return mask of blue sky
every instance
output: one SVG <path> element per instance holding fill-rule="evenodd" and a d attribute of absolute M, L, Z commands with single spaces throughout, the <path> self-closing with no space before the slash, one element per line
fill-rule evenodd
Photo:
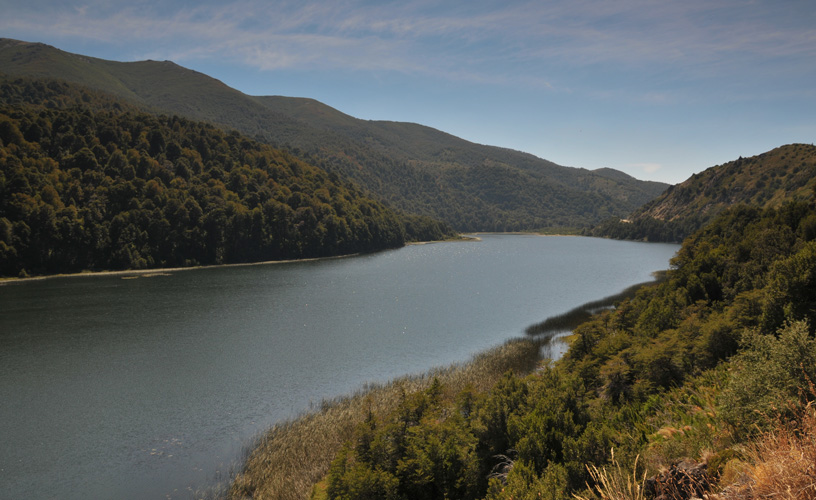
<path fill-rule="evenodd" d="M 248 94 L 311 97 L 358 118 L 417 122 L 476 142 L 521 150 L 566 166 L 620 169 L 638 178 L 676 183 L 711 166 L 794 142 L 816 143 L 816 4 L 812 0 L 796 1 L 691 0 L 425 1 L 208 1 L 167 0 L 160 2 L 105 0 L 0 0 L 0 36 L 47 43 L 68 51 L 113 60 L 169 60 L 210 75 Z"/>

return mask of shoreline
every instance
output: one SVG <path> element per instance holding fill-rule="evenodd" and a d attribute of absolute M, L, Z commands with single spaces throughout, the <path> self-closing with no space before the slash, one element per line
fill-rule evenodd
<path fill-rule="evenodd" d="M 297 490 L 307 496 L 325 477 L 332 461 L 345 443 L 352 438 L 355 428 L 364 421 L 368 413 L 383 415 L 394 409 L 408 392 L 424 391 L 436 377 L 449 392 L 456 393 L 465 389 L 469 380 L 473 389 L 486 393 L 509 369 L 518 375 L 534 373 L 547 358 L 552 362 L 558 361 L 569 348 L 569 339 L 576 325 L 562 323 L 562 318 L 579 310 L 586 311 L 625 298 L 639 288 L 659 282 L 663 271 L 657 271 L 654 280 L 635 284 L 614 295 L 582 304 L 563 314 L 550 316 L 541 323 L 530 325 L 521 336 L 510 338 L 503 343 L 474 354 L 467 360 L 433 368 L 426 371 L 403 375 L 383 383 L 367 384 L 350 392 L 325 399 L 317 406 L 262 430 L 246 445 L 243 459 L 227 480 L 210 486 L 210 490 L 227 499 L 246 498 L 249 491 Z M 325 437 L 320 447 L 303 447 L 296 445 L 305 442 L 315 433 Z M 560 344 L 560 350 L 551 350 L 556 344 Z M 545 355 L 542 350 L 547 346 L 551 347 Z M 304 471 L 303 464 L 312 464 Z"/>
<path fill-rule="evenodd" d="M 363 253 L 356 253 L 322 257 L 262 261 L 254 262 L 217 264 L 202 265 L 183 267 L 155 268 L 120 270 L 82 271 L 74 273 L 61 273 L 21 278 L 17 277 L 0 277 L 0 286 L 59 278 L 71 278 L 113 276 L 121 276 L 125 279 L 131 279 L 167 275 L 174 272 L 217 268 L 248 266 L 274 265 L 348 258 L 363 255 Z M 460 235 L 459 237 L 441 240 L 414 242 L 407 242 L 404 246 L 422 245 L 445 242 L 460 241 L 479 241 L 479 238 Z M 384 249 L 380 251 L 393 249 Z"/>
<path fill-rule="evenodd" d="M 481 352 L 475 353 L 467 360 L 433 368 L 426 371 L 403 375 L 382 383 L 366 384 L 351 392 L 325 399 L 314 407 L 262 430 L 246 445 L 242 462 L 234 464 L 230 477 L 204 488 L 212 497 L 231 499 L 247 498 L 253 494 L 263 498 L 277 491 L 297 492 L 296 496 L 286 498 L 308 498 L 313 489 L 327 474 L 331 463 L 344 444 L 353 437 L 355 429 L 371 414 L 382 416 L 394 410 L 406 396 L 426 389 L 436 380 L 442 383 L 448 393 L 458 393 L 469 388 L 486 393 L 492 387 L 509 371 L 522 375 L 533 373 L 541 362 L 540 350 L 545 339 L 517 337 Z M 315 435 L 322 436 L 320 442 L 310 446 L 301 445 L 312 441 Z"/>
<path fill-rule="evenodd" d="M 0 278 L 0 286 L 33 281 L 39 281 L 58 278 L 75 278 L 109 276 L 121 276 L 125 279 L 133 279 L 141 277 L 150 277 L 166 275 L 173 272 L 220 268 L 285 264 L 347 258 L 362 255 L 359 253 L 334 256 L 298 259 L 261 261 L 257 262 L 237 263 L 203 265 L 184 267 L 138 269 L 124 270 L 86 271 L 75 273 L 55 274 L 22 278 L 10 277 Z"/>
<path fill-rule="evenodd" d="M 17 277 L 0 277 L 0 286 L 59 278 L 71 278 L 113 276 L 121 276 L 125 279 L 134 279 L 142 277 L 151 277 L 165 275 L 175 272 L 228 267 L 251 266 L 270 265 L 307 262 L 355 257 L 363 254 L 359 253 L 338 255 L 334 256 L 252 262 L 202 265 L 183 267 L 157 268 L 120 270 L 82 271 L 74 273 L 61 273 L 21 278 Z M 502 235 L 539 236 L 544 237 L 581 236 L 570 234 L 553 234 L 529 232 L 496 232 L 480 231 L 460 235 L 456 237 L 442 240 L 407 242 L 404 246 L 424 245 L 437 243 L 461 241 L 466 242 L 481 241 L 478 235 Z"/>

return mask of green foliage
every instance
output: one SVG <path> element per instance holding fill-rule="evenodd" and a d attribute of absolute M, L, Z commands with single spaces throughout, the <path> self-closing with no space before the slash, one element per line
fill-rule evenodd
<path fill-rule="evenodd" d="M 765 306 L 763 313 L 762 323 L 766 331 L 770 330 L 782 323 L 784 319 L 797 320 L 816 317 L 816 260 L 816 241 L 808 241 L 798 252 L 786 259 L 775 262 L 769 274 Z"/>
<path fill-rule="evenodd" d="M 625 240 L 639 240 L 653 242 L 681 242 L 686 236 L 703 226 L 703 218 L 695 214 L 681 219 L 673 220 L 663 220 L 648 216 L 642 216 L 632 219 L 622 219 L 614 217 L 606 219 L 589 229 L 583 231 L 585 235 Z"/>
<path fill-rule="evenodd" d="M 511 499 L 518 500 L 565 500 L 573 497 L 567 494 L 567 473 L 563 466 L 556 464 L 549 466 L 541 475 L 537 474 L 534 468 L 528 465 L 523 461 L 516 461 L 504 481 L 497 479 L 491 479 L 485 500 L 492 500 Z"/>
<path fill-rule="evenodd" d="M 750 433 L 773 422 L 773 418 L 781 414 L 790 414 L 803 398 L 808 399 L 814 396 L 806 390 L 816 379 L 816 340 L 809 332 L 808 324 L 802 320 L 785 325 L 776 335 L 749 332 L 744 339 L 745 348 L 732 359 L 728 386 L 721 397 L 724 418 L 741 433 Z"/>
<path fill-rule="evenodd" d="M 699 461 L 713 452 L 711 470 L 721 469 L 730 457 L 735 457 L 750 432 L 775 419 L 788 420 L 816 393 L 811 384 L 816 374 L 816 342 L 810 327 L 816 319 L 813 304 L 814 236 L 809 229 L 816 205 L 795 201 L 773 209 L 732 207 L 686 240 L 663 281 L 627 294 L 610 310 L 602 311 L 576 328 L 565 358 L 542 366 L 527 376 L 507 374 L 482 393 L 469 388 L 454 396 L 438 383 L 421 392 L 406 394 L 388 416 L 367 419 L 329 471 L 330 498 L 365 498 L 368 493 L 395 498 L 566 498 L 619 486 L 636 491 L 641 477 L 628 476 L 625 482 L 603 484 L 599 471 L 616 471 L 617 477 L 641 464 L 650 474 L 688 457 Z M 349 495 L 354 484 L 367 492 Z"/>
<path fill-rule="evenodd" d="M 176 117 L 159 117 L 132 110 L 114 100 L 66 84 L 19 81 L 0 84 L 0 275 L 49 274 L 89 270 L 179 266 L 316 257 L 370 251 L 403 245 L 406 239 L 445 238 L 451 229 L 429 218 L 409 217 L 407 226 L 395 212 L 362 194 L 361 190 L 283 152 L 233 133 L 226 133 L 211 126 Z"/>
<path fill-rule="evenodd" d="M 477 498 L 473 486 L 479 484 L 479 465 L 476 452 L 477 440 L 461 413 L 446 413 L 440 403 L 442 387 L 436 379 L 426 391 L 405 396 L 395 411 L 382 422 L 376 422 L 372 416 L 358 428 L 353 449 L 345 448 L 332 463 L 328 477 L 328 497 L 341 499 L 394 498 L 426 499 L 443 498 Z"/>
<path fill-rule="evenodd" d="M 370 462 L 357 462 L 350 465 L 347 461 L 349 450 L 344 448 L 338 455 L 337 459 L 333 462 L 329 472 L 327 491 L 328 497 L 345 500 L 356 499 L 371 499 L 396 500 L 400 498 L 397 488 L 398 480 L 394 475 L 377 468 L 372 469 Z"/>

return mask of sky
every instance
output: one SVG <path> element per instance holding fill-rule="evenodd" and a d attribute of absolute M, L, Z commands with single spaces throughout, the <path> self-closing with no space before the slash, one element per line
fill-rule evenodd
<path fill-rule="evenodd" d="M 414 122 L 436 128 L 470 141 L 524 151 L 565 166 L 618 169 L 640 179 L 677 183 L 706 168 L 787 144 L 816 142 L 816 2 L 812 0 L 538 0 L 327 1 L 249 0 L 164 0 L 160 2 L 105 0 L 0 0 L 0 37 L 46 43 L 66 51 L 117 61 L 167 60 L 207 74 L 247 94 L 310 97 L 357 118 Z"/>

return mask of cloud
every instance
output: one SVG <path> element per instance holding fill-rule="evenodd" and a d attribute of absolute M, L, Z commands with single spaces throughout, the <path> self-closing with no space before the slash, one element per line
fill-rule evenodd
<path fill-rule="evenodd" d="M 5 32 L 100 41 L 133 49 L 130 53 L 181 62 L 215 58 L 234 61 L 259 69 L 392 71 L 451 80 L 507 84 L 508 78 L 495 75 L 516 75 L 512 83 L 546 89 L 557 87 L 569 72 L 598 69 L 645 74 L 643 85 L 657 86 L 694 78 L 747 77 L 760 65 L 782 66 L 784 70 L 812 74 L 812 62 L 816 57 L 816 18 L 806 2 L 799 8 L 779 8 L 776 4 L 760 1 L 750 4 L 736 0 L 704 0 L 681 2 L 646 0 L 599 1 L 595 0 L 532 1 L 414 2 L 372 2 L 349 0 L 311 2 L 243 0 L 236 2 L 113 2 L 89 1 L 82 4 L 54 4 L 48 17 L 42 16 L 44 0 L 11 5 L 0 27 Z M 654 89 L 646 98 L 659 102 L 667 95 Z"/>
<path fill-rule="evenodd" d="M 660 163 L 647 162 L 645 163 L 639 163 L 629 164 L 628 167 L 640 169 L 645 173 L 650 174 L 654 173 L 658 171 L 663 167 Z"/>

